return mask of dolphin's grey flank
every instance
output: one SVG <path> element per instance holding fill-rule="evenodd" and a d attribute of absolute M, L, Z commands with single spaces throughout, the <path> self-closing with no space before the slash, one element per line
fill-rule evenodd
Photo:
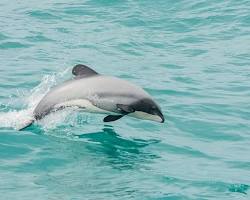
<path fill-rule="evenodd" d="M 34 120 L 30 121 L 26 126 L 20 129 L 21 130 L 31 125 L 35 120 L 39 120 L 41 119 L 50 113 L 68 107 L 75 106 L 88 112 L 102 113 L 107 114 L 103 121 L 108 122 L 114 121 L 119 119 L 126 115 L 138 118 L 161 122 L 164 123 L 164 117 L 159 106 L 154 101 L 149 94 L 139 87 L 127 81 L 118 78 L 101 75 L 85 65 L 78 64 L 73 68 L 72 73 L 75 77 L 71 80 L 67 81 L 62 84 L 55 87 L 44 96 L 35 109 L 33 113 L 34 115 Z"/>

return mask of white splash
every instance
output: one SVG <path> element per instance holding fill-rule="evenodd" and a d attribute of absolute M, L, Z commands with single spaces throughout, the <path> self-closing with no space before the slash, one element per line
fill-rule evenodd
<path fill-rule="evenodd" d="M 10 98 L 9 102 L 5 105 L 2 104 L 2 107 L 6 107 L 10 111 L 6 112 L 0 112 L 0 128 L 13 128 L 18 130 L 22 127 L 23 127 L 33 119 L 33 110 L 34 110 L 36 106 L 44 96 L 51 88 L 52 87 L 59 83 L 62 78 L 67 74 L 70 69 L 70 67 L 62 72 L 57 74 L 47 75 L 45 75 L 42 79 L 41 83 L 29 92 L 26 92 L 18 90 L 16 94 L 19 98 L 10 97 Z M 57 115 L 47 120 L 46 119 L 46 124 L 49 120 L 50 121 L 49 126 L 55 125 L 59 122 L 63 120 L 68 113 L 69 112 L 65 112 L 65 114 L 59 116 Z M 23 104 L 24 109 L 20 110 L 10 108 L 15 102 L 22 102 Z M 41 122 L 40 124 L 42 125 L 45 123 Z"/>
<path fill-rule="evenodd" d="M 70 107 L 72 108 L 67 108 L 63 110 L 56 112 L 50 114 L 46 116 L 46 117 L 39 121 L 37 123 L 43 127 L 46 130 L 54 129 L 61 124 L 66 121 L 68 116 L 72 116 L 72 113 L 78 108 Z M 71 123 L 73 122 L 69 121 L 70 123 L 70 125 L 72 125 Z M 70 119 L 72 119 L 71 117 Z"/>

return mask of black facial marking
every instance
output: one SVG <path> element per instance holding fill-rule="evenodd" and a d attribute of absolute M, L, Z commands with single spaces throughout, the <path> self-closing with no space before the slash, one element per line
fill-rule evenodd
<path fill-rule="evenodd" d="M 164 121 L 164 117 L 160 108 L 152 99 L 143 99 L 139 100 L 132 105 L 131 106 L 135 111 L 139 111 L 147 113 L 152 115 L 156 115 L 160 117 L 162 120 L 163 123 Z"/>
<path fill-rule="evenodd" d="M 151 114 L 151 111 L 153 107 L 156 108 L 156 106 L 154 102 L 152 101 L 154 100 L 148 99 L 144 99 L 140 100 L 133 104 L 133 108 L 137 111 L 140 111 L 145 112 Z"/>

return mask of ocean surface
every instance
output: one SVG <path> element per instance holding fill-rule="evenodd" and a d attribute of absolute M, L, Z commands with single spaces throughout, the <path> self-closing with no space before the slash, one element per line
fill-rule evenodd
<path fill-rule="evenodd" d="M 224 1 L 188 0 L 102 0 L 14 1 L 1 0 L 0 5 L 0 199 L 41 200 L 48 199 L 83 200 L 104 200 L 123 199 L 150 200 L 229 199 L 250 200 L 250 0 L 228 0 Z M 166 119 L 164 124 L 125 117 L 115 122 L 106 124 L 102 122 L 104 115 L 87 114 L 71 108 L 51 115 L 21 132 L 16 131 L 28 118 L 39 101 L 51 88 L 72 77 L 71 70 L 74 65 L 80 63 L 90 66 L 100 73 L 118 77 L 132 82 L 144 88 L 161 106 Z"/>

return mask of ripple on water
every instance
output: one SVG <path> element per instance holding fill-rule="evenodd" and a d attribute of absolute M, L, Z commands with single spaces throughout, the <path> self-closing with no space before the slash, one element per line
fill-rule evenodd
<path fill-rule="evenodd" d="M 26 43 L 25 45 L 25 43 L 15 42 L 3 42 L 1 43 L 0 44 L 0 49 L 11 49 L 20 48 L 18 49 L 28 48 L 32 46 L 32 45 Z"/>
<path fill-rule="evenodd" d="M 1 33 L 0 34 L 0 41 L 3 40 L 5 40 L 9 38 L 10 37 L 8 37 L 5 35 Z"/>
<path fill-rule="evenodd" d="M 35 11 L 31 11 L 27 12 L 28 15 L 32 17 L 36 18 L 40 20 L 56 20 L 60 19 L 60 17 L 56 15 L 51 13 L 52 12 L 54 11 L 49 11 L 37 10 L 33 10 Z"/>
<path fill-rule="evenodd" d="M 53 42 L 54 40 L 47 37 L 39 33 L 33 36 L 29 36 L 25 38 L 27 41 L 32 42 Z"/>

